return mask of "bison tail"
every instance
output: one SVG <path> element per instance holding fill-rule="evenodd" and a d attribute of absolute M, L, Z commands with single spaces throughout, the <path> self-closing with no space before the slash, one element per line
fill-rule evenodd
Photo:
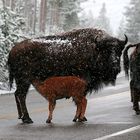
<path fill-rule="evenodd" d="M 129 73 L 128 75 L 129 67 L 129 61 L 128 52 L 129 48 L 134 47 L 136 46 L 134 45 L 128 45 L 125 49 L 123 53 L 123 65 L 125 73 L 125 74 L 129 79 Z"/>
<path fill-rule="evenodd" d="M 12 73 L 14 73 L 12 69 L 11 62 L 10 64 L 10 59 L 8 59 L 8 65 L 9 77 L 9 84 L 10 90 L 11 90 L 14 78 L 14 74 Z"/>
<path fill-rule="evenodd" d="M 10 69 L 9 71 L 9 84 L 10 90 L 11 90 L 14 78 L 13 74 L 12 73 Z"/>

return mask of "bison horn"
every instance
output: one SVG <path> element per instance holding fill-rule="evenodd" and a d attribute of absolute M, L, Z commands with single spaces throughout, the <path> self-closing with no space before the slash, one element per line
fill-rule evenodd
<path fill-rule="evenodd" d="M 128 37 L 124 34 L 125 38 L 125 41 L 123 41 L 123 44 L 126 45 L 128 41 Z"/>

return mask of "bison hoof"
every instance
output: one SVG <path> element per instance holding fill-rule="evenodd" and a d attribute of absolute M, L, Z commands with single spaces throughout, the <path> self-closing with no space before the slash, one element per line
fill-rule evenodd
<path fill-rule="evenodd" d="M 18 119 L 22 119 L 22 116 L 19 116 Z"/>
<path fill-rule="evenodd" d="M 25 124 L 30 124 L 34 122 L 30 119 L 32 118 L 27 118 L 29 119 L 22 119 L 22 122 Z"/>
<path fill-rule="evenodd" d="M 79 117 L 78 122 L 83 122 L 87 121 L 86 117 L 82 117 L 84 118 L 80 118 Z"/>
<path fill-rule="evenodd" d="M 79 117 L 74 117 L 73 122 L 76 122 L 78 118 Z"/>
<path fill-rule="evenodd" d="M 84 116 L 83 121 L 87 121 L 87 118 L 85 117 Z"/>
<path fill-rule="evenodd" d="M 140 110 L 138 111 L 136 111 L 136 115 L 140 115 Z"/>
<path fill-rule="evenodd" d="M 77 118 L 75 118 L 74 117 L 73 122 L 76 122 L 77 120 Z"/>
<path fill-rule="evenodd" d="M 78 119 L 78 122 L 83 122 L 83 119 Z"/>
<path fill-rule="evenodd" d="M 51 120 L 47 119 L 49 120 L 46 120 L 46 123 L 51 123 Z"/>

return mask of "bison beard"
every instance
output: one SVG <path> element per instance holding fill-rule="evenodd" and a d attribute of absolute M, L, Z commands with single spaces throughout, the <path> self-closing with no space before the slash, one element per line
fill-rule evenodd
<path fill-rule="evenodd" d="M 97 91 L 105 84 L 106 85 L 110 83 L 114 84 L 116 79 L 117 74 L 120 72 L 120 58 L 123 49 L 128 40 L 126 36 L 125 42 L 116 38 L 110 36 L 106 33 L 104 31 L 90 28 L 85 29 L 80 29 L 65 33 L 57 35 L 38 38 L 26 40 L 14 46 L 10 52 L 8 61 L 9 69 L 9 73 L 10 85 L 12 86 L 13 79 L 15 79 L 17 87 L 15 94 L 16 101 L 19 115 L 19 117 L 23 122 L 30 123 L 33 121 L 30 118 L 27 110 L 25 101 L 27 92 L 30 85 L 34 79 L 41 80 L 43 81 L 49 77 L 54 76 L 60 76 L 73 75 L 78 76 L 86 80 L 88 84 L 88 91 L 91 92 L 92 90 Z"/>
<path fill-rule="evenodd" d="M 140 115 L 139 105 L 138 103 L 140 99 L 140 43 L 136 44 L 131 45 L 131 44 L 126 47 L 123 54 L 124 60 L 124 69 L 127 77 L 128 76 L 129 78 L 129 74 L 128 72 L 130 68 L 130 78 L 131 76 L 130 85 L 131 96 L 131 100 L 133 103 L 133 108 L 138 116 L 139 113 Z M 133 48 L 131 47 L 135 47 L 135 48 L 131 54 L 130 57 L 130 61 L 128 57 L 128 52 L 129 48 Z"/>

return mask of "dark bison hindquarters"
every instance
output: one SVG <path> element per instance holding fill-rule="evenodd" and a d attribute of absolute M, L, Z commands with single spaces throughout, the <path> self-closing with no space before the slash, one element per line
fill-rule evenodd
<path fill-rule="evenodd" d="M 124 69 L 127 76 L 129 76 L 129 68 L 130 70 L 130 78 L 131 78 L 130 82 L 130 86 L 131 100 L 133 103 L 133 109 L 135 110 L 136 114 L 140 114 L 139 106 L 140 96 L 140 43 L 138 44 L 136 44 L 127 46 L 125 50 L 124 51 L 124 55 L 123 53 L 124 59 Z M 133 51 L 130 56 L 130 59 L 128 56 L 128 52 L 129 48 L 133 48 L 131 47 L 135 47 Z"/>
<path fill-rule="evenodd" d="M 104 84 L 115 83 L 116 77 L 120 70 L 120 57 L 124 48 L 124 47 L 127 42 L 127 36 L 125 41 L 120 40 L 116 38 L 110 36 L 104 32 L 105 31 L 89 28 L 87 29 L 80 29 L 54 36 L 49 36 L 22 41 L 22 42 L 14 46 L 10 52 L 8 60 L 10 85 L 12 85 L 13 79 L 15 79 L 17 87 L 15 94 L 15 96 L 19 117 L 25 123 L 31 123 L 32 121 L 29 116 L 26 106 L 25 102 L 28 89 L 33 80 L 37 79 L 43 81 L 49 77 L 54 76 L 60 76 L 73 75 L 78 76 L 86 80 L 88 84 L 88 92 L 93 90 L 98 91 Z"/>

